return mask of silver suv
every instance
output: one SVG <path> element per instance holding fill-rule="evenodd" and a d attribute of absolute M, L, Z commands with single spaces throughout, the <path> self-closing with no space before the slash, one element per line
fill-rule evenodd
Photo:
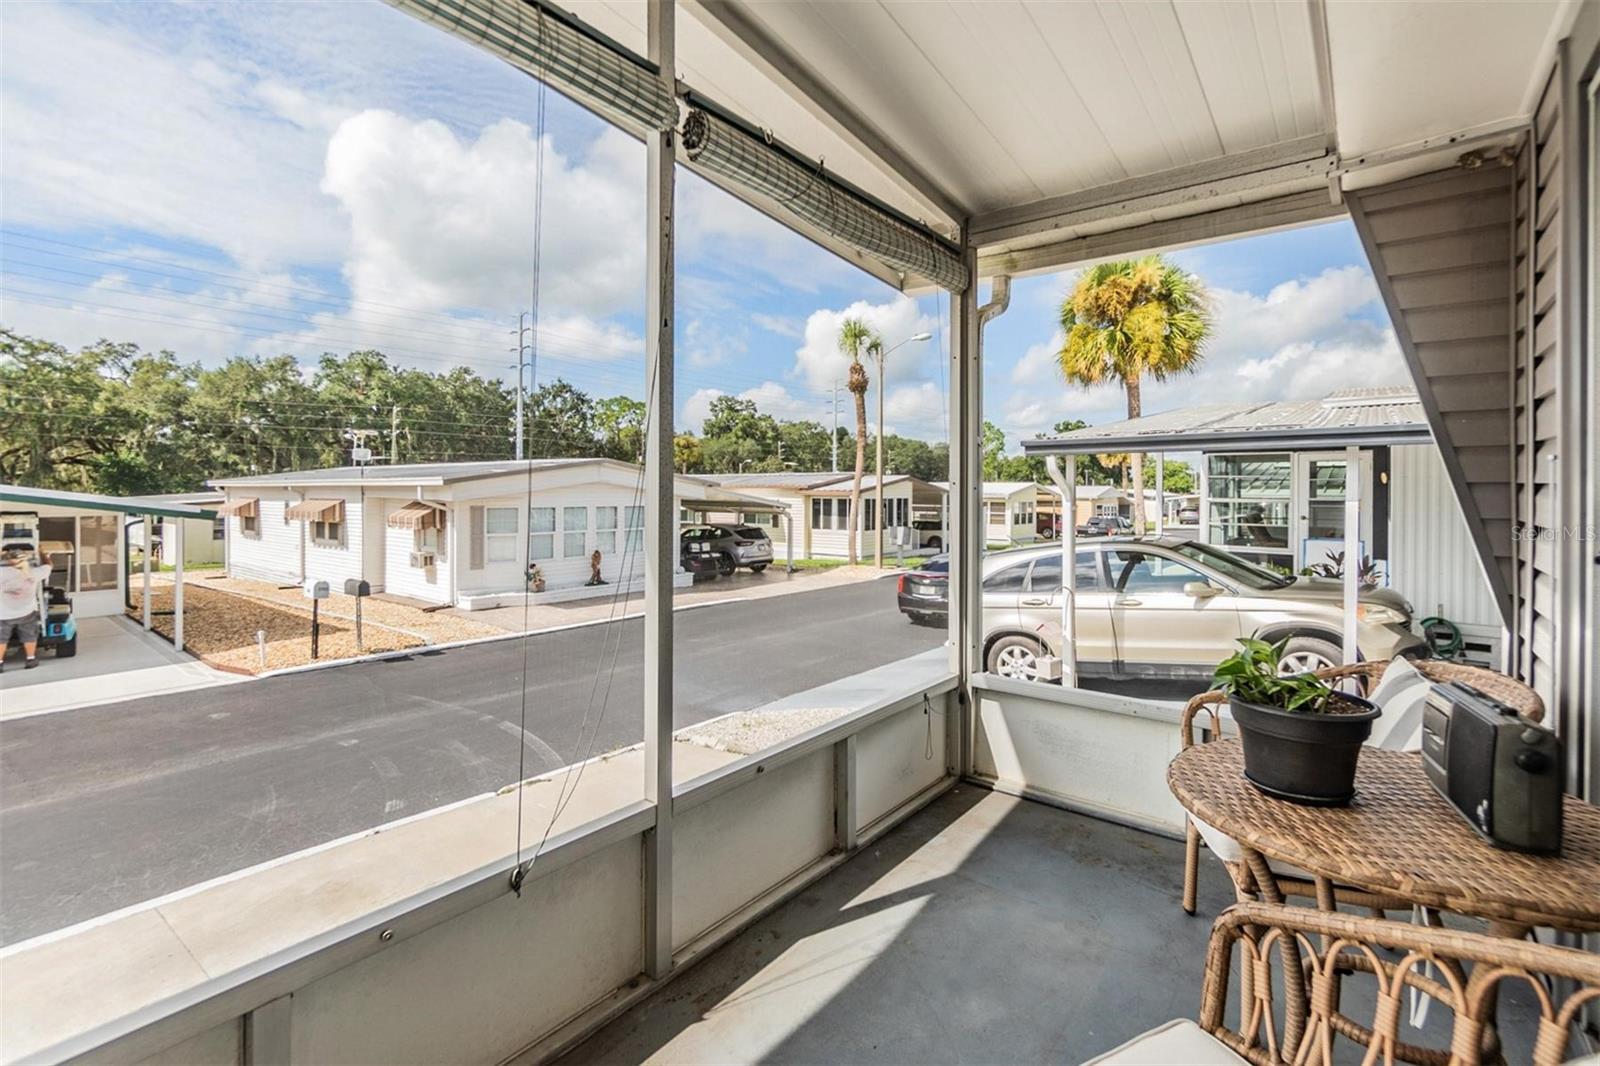
<path fill-rule="evenodd" d="M 680 535 L 680 545 L 700 544 L 718 559 L 718 572 L 724 576 L 731 575 L 738 567 L 747 567 L 753 572 L 759 573 L 767 568 L 773 560 L 772 541 L 761 527 L 745 525 L 703 525 L 684 528 Z"/>
<path fill-rule="evenodd" d="M 1076 554 L 1077 609 L 1075 615 L 1077 666 L 1081 676 L 1208 679 L 1215 664 L 1235 650 L 1239 637 L 1252 636 L 1275 641 L 1288 638 L 1284 669 L 1299 673 L 1342 663 L 1342 584 L 1338 580 L 1285 576 L 1202 542 L 1170 536 L 1112 537 L 1078 546 Z M 990 554 L 984 561 L 983 600 L 986 666 L 990 672 L 1010 677 L 1036 678 L 1041 653 L 1061 654 L 1062 547 L 1051 545 Z M 1364 660 L 1384 659 L 1427 646 L 1411 629 L 1413 607 L 1393 590 L 1371 588 L 1358 596 L 1358 646 Z"/>

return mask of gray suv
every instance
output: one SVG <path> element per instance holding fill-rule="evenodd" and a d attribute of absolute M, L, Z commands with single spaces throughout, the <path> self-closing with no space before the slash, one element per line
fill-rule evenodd
<path fill-rule="evenodd" d="M 746 567 L 756 574 L 766 569 L 773 560 L 772 541 L 761 527 L 746 525 L 717 525 L 687 526 L 680 534 L 681 546 L 686 547 L 692 544 L 704 545 L 703 549 L 717 558 L 718 572 L 724 576 L 731 575 L 737 568 Z"/>
<path fill-rule="evenodd" d="M 1336 580 L 1282 575 L 1207 544 L 1171 535 L 1098 539 L 1078 547 L 1076 554 L 1076 653 L 1080 676 L 1208 679 L 1215 664 L 1235 650 L 1240 637 L 1288 641 L 1283 662 L 1286 672 L 1303 673 L 1342 662 L 1342 583 Z M 1062 552 L 1059 544 L 988 554 L 983 563 L 984 660 L 990 673 L 1034 679 L 1040 654 L 1061 654 Z M 1396 591 L 1378 588 L 1361 591 L 1358 601 L 1357 641 L 1363 659 L 1372 660 L 1425 651 L 1426 643 L 1411 630 L 1413 609 Z"/>

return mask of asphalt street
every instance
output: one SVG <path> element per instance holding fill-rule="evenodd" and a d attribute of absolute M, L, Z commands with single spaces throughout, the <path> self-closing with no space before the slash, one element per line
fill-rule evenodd
<path fill-rule="evenodd" d="M 643 622 L 634 620 L 290 675 L 214 689 L 120 702 L 18 720 L 0 728 L 0 944 L 21 940 L 286 854 L 501 787 L 517 779 L 519 748 L 525 749 L 527 776 L 641 740 Z M 896 609 L 892 582 L 871 582 L 676 612 L 676 723 L 680 727 L 763 703 L 927 650 L 943 642 L 943 631 L 909 625 Z M 599 733 L 592 748 L 578 739 L 586 708 Z"/>

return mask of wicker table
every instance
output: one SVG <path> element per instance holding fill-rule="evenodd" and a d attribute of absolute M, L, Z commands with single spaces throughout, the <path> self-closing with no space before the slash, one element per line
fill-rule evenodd
<path fill-rule="evenodd" d="M 1561 855 L 1537 856 L 1496 848 L 1483 841 L 1427 781 L 1418 754 L 1368 748 L 1360 756 L 1354 801 L 1347 807 L 1311 807 L 1268 797 L 1242 778 L 1242 749 L 1235 738 L 1184 749 L 1168 768 L 1168 784 L 1179 802 L 1194 815 L 1239 841 L 1252 871 L 1265 875 L 1263 856 L 1303 868 L 1319 881 L 1319 895 L 1334 882 L 1489 921 L 1494 932 L 1519 936 L 1533 925 L 1580 931 L 1600 930 L 1600 809 L 1567 796 Z"/>
<path fill-rule="evenodd" d="M 1177 799 L 1192 814 L 1240 842 L 1243 864 L 1233 871 L 1240 898 L 1258 895 L 1271 902 L 1284 902 L 1267 858 L 1295 865 L 1313 876 L 1319 908 L 1334 911 L 1334 884 L 1487 920 L 1490 934 L 1521 938 L 1535 925 L 1582 931 L 1600 930 L 1600 809 L 1566 796 L 1562 854 L 1537 856 L 1496 848 L 1483 841 L 1427 781 L 1418 754 L 1367 748 L 1360 753 L 1354 801 L 1347 807 L 1312 807 L 1272 798 L 1245 781 L 1239 740 L 1224 739 L 1184 749 L 1168 768 L 1168 784 Z M 1298 974 L 1298 951 L 1291 943 L 1283 948 L 1296 960 L 1285 973 L 1285 1045 L 1293 1051 L 1303 1034 L 1308 991 Z M 1443 1064 L 1449 1054 L 1401 1044 L 1394 1055 L 1410 1063 Z M 1336 1012 L 1334 1026 L 1361 1041 L 1372 1034 Z M 1497 1052 L 1498 1040 L 1491 1025 L 1485 1035 L 1485 1052 Z M 1468 983 L 1469 995 L 1481 976 L 1475 971 Z"/>

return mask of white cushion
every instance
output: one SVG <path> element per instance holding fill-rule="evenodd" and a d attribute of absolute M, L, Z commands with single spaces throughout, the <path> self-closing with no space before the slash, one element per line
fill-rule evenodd
<path fill-rule="evenodd" d="M 1424 706 L 1432 684 L 1410 661 L 1397 656 L 1386 669 L 1368 698 L 1381 712 L 1365 745 L 1386 750 L 1420 751 Z"/>
<path fill-rule="evenodd" d="M 1186 1019 L 1177 1019 L 1155 1028 L 1087 1062 L 1083 1066 L 1169 1066 L 1174 1063 L 1190 1066 L 1240 1066 L 1247 1062 L 1195 1023 Z"/>

